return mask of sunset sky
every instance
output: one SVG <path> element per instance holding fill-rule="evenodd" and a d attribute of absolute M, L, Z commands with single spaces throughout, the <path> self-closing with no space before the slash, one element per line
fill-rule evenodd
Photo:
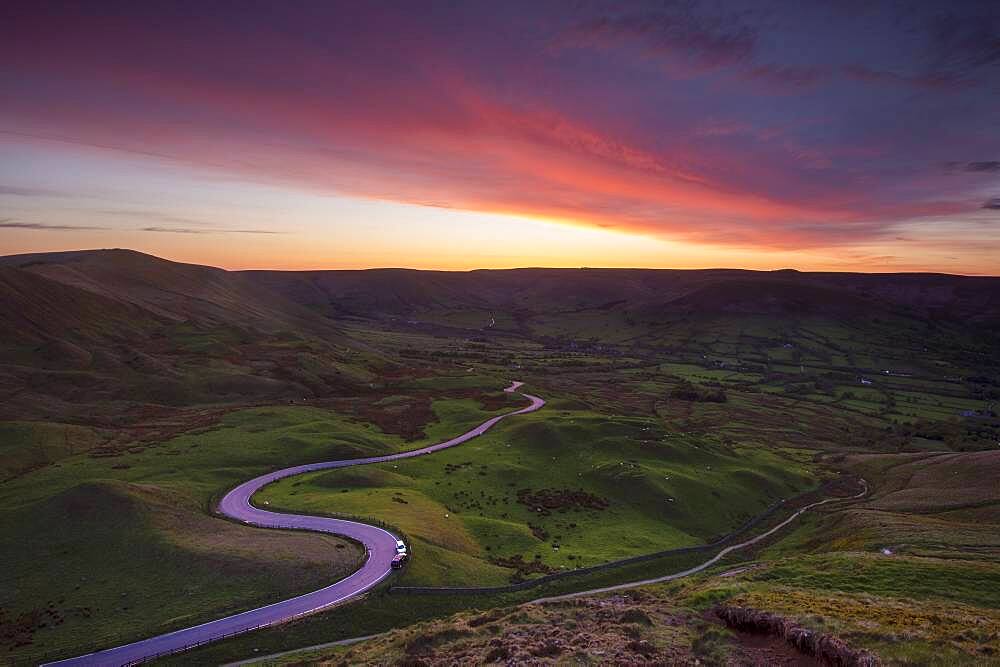
<path fill-rule="evenodd" d="M 11 2 L 0 5 L 0 254 L 122 246 L 177 260 L 235 268 L 354 268 L 384 266 L 455 269 L 525 266 L 733 267 L 1000 274 L 1000 3 L 916 2 L 437 2 Z"/>

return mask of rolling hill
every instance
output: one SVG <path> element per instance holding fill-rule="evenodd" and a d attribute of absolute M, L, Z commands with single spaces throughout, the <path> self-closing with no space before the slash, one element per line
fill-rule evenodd
<path fill-rule="evenodd" d="M 975 634 L 995 600 L 982 594 L 995 580 L 996 493 L 990 484 L 998 439 L 1000 279 L 917 274 L 880 275 L 720 270 L 533 269 L 435 272 L 388 269 L 361 271 L 231 271 L 173 262 L 122 249 L 0 257 L 0 496 L 14 590 L 1 600 L 0 631 L 15 658 L 38 663 L 51 649 L 61 656 L 122 642 L 318 586 L 328 580 L 330 546 L 341 551 L 336 568 L 353 563 L 348 545 L 266 531 L 264 537 L 209 515 L 213 498 L 240 480 L 283 465 L 380 453 L 445 438 L 509 406 L 499 386 L 521 379 L 549 401 L 547 409 L 464 447 L 397 466 L 292 479 L 270 487 L 257 499 L 283 509 L 372 515 L 405 531 L 418 557 L 395 581 L 406 586 L 490 584 L 711 539 L 734 528 L 775 500 L 842 472 L 862 474 L 872 487 L 871 502 L 810 519 L 729 578 L 706 577 L 667 591 L 686 627 L 682 650 L 701 654 L 704 601 L 729 600 L 799 619 L 819 599 L 853 643 L 893 656 L 896 612 L 881 614 L 873 631 L 859 591 L 914 619 L 927 599 L 964 634 L 952 654 L 963 659 L 994 649 L 995 637 Z M 525 602 L 518 596 L 413 597 L 403 606 L 389 593 L 295 624 L 205 649 L 195 662 L 226 663 L 262 646 L 274 651 L 399 627 L 472 607 L 489 608 Z M 559 591 L 636 579 L 679 564 L 657 560 L 563 585 Z M 138 591 L 153 570 L 168 587 L 190 579 L 204 594 L 172 597 L 167 607 Z M 90 537 L 97 534 L 118 547 L 111 560 Z M 63 540 L 38 538 L 35 515 Z M 562 503 L 568 497 L 603 501 L 595 508 Z M 66 602 L 53 594 L 70 572 Z M 540 514 L 545 498 L 565 505 Z M 219 567 L 241 575 L 216 582 Z M 922 583 L 943 580 L 944 595 Z M 878 561 L 887 543 L 892 560 Z"/>
<path fill-rule="evenodd" d="M 128 250 L 102 250 L 0 257 L 0 414 L 14 418 L 55 418 L 71 416 L 101 425 L 135 418 L 137 407 L 170 410 L 208 403 L 250 403 L 337 392 L 360 381 L 365 371 L 350 367 L 362 346 L 343 335 L 332 319 L 317 316 L 306 307 L 271 292 L 241 274 L 208 267 L 171 262 Z"/>
<path fill-rule="evenodd" d="M 680 309 L 717 309 L 722 302 L 743 302 L 746 311 L 762 308 L 792 310 L 803 306 L 850 305 L 862 315 L 865 309 L 880 307 L 906 311 L 914 316 L 942 316 L 993 322 L 1000 316 L 1000 278 L 921 274 L 865 274 L 805 273 L 787 270 L 768 272 L 721 269 L 705 270 L 597 269 L 524 269 L 457 272 L 376 269 L 359 271 L 243 272 L 250 280 L 299 303 L 336 313 L 368 317 L 404 317 L 438 309 L 489 309 L 534 313 L 588 309 L 623 309 L 657 305 Z"/>
<path fill-rule="evenodd" d="M 943 358 L 958 375 L 993 376 L 1000 309 L 1000 279 L 922 274 L 875 275 L 728 270 L 528 269 L 451 272 L 384 269 L 357 271 L 237 271 L 173 262 L 129 250 L 93 250 L 0 257 L 0 417 L 51 419 L 72 417 L 100 427 L 134 419 L 140 407 L 157 415 L 206 404 L 235 405 L 356 394 L 359 388 L 414 364 L 432 373 L 444 363 L 462 363 L 460 357 L 402 358 L 399 342 L 382 344 L 366 330 L 487 340 L 496 351 L 510 346 L 503 337 L 566 349 L 599 343 L 654 361 L 668 350 L 685 359 L 717 359 L 719 363 L 769 365 L 774 372 L 775 347 L 794 347 L 788 359 L 864 370 L 889 365 L 914 373 L 936 373 Z M 935 348 L 934 359 L 923 359 L 928 348 Z"/>

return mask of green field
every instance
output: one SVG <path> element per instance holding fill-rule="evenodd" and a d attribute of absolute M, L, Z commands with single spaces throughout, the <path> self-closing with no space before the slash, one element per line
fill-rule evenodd
<path fill-rule="evenodd" d="M 136 447 L 96 457 L 93 448 L 72 455 L 63 447 L 62 428 L 29 429 L 16 425 L 8 426 L 21 440 L 7 440 L 23 452 L 25 444 L 49 437 L 55 462 L 9 480 L 0 487 L 0 528 L 5 538 L 2 566 L 14 584 L 0 592 L 4 628 L 12 627 L 8 655 L 19 660 L 121 643 L 196 623 L 316 588 L 357 568 L 361 557 L 358 546 L 334 537 L 253 529 L 209 516 L 210 504 L 228 487 L 268 470 L 304 462 L 364 456 L 420 445 L 381 432 L 374 426 L 316 407 L 277 406 L 233 411 L 211 426 L 152 446 Z M 437 402 L 438 421 L 427 427 L 426 443 L 478 423 L 490 415 L 470 400 Z M 83 438 L 88 434 L 70 431 L 72 437 Z"/>
<path fill-rule="evenodd" d="M 305 475 L 268 486 L 255 497 L 255 502 L 290 511 L 371 515 L 399 526 L 415 541 L 415 554 L 427 547 L 433 558 L 415 558 L 400 583 L 423 585 L 497 583 L 512 575 L 493 564 L 514 558 L 538 567 L 521 575 L 575 568 L 676 547 L 705 543 L 732 530 L 779 499 L 795 494 L 816 483 L 806 460 L 789 452 L 726 446 L 711 438 L 667 434 L 654 419 L 614 417 L 587 410 L 562 410 L 553 407 L 503 423 L 487 434 L 458 448 L 407 461 Z"/>

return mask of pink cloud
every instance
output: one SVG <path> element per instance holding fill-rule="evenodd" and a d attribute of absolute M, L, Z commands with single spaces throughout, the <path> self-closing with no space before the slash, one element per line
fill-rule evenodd
<path fill-rule="evenodd" d="M 221 32 L 211 18 L 177 18 L 178 26 L 79 15 L 53 26 L 38 18 L 0 46 L 0 55 L 16 66 L 11 97 L 0 112 L 2 124 L 21 133 L 66 137 L 81 144 L 117 148 L 257 180 L 329 192 L 418 204 L 545 217 L 704 242 L 787 248 L 839 244 L 882 235 L 898 220 L 968 211 L 966 192 L 944 188 L 927 174 L 881 172 L 875 180 L 863 162 L 886 152 L 881 145 L 814 141 L 806 122 L 778 115 L 773 123 L 713 106 L 721 118 L 708 123 L 681 103 L 656 109 L 655 123 L 626 122 L 646 110 L 621 109 L 624 121 L 608 122 L 560 94 L 562 81 L 526 89 L 496 70 L 538 71 L 537 78 L 545 81 L 546 53 L 511 53 L 511 61 L 492 65 L 422 32 L 415 19 L 371 10 L 348 25 L 334 24 L 323 39 L 264 23 Z M 598 18 L 561 34 L 564 47 L 601 49 L 635 46 L 642 52 L 688 61 L 682 84 L 695 72 L 744 64 L 759 42 L 751 29 L 682 13 L 665 17 Z M 823 71 L 814 67 L 757 65 L 749 70 L 749 78 L 808 86 L 824 77 Z"/>

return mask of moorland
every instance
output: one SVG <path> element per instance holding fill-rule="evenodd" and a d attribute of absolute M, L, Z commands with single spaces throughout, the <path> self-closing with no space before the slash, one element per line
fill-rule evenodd
<path fill-rule="evenodd" d="M 230 487 L 259 473 L 300 463 L 396 452 L 444 440 L 524 402 L 501 390 L 515 379 L 548 402 L 543 410 L 514 418 L 460 447 L 405 461 L 295 476 L 263 488 L 254 501 L 284 511 L 356 517 L 392 524 L 412 544 L 411 564 L 361 600 L 300 621 L 225 641 L 162 662 L 211 664 L 375 634 L 375 641 L 291 653 L 279 662 L 399 660 L 619 659 L 722 662 L 788 647 L 760 646 L 720 621 L 716 609 L 739 607 L 775 614 L 898 664 L 990 662 L 1000 647 L 1000 279 L 948 275 L 578 269 L 439 272 L 395 269 L 305 272 L 233 271 L 176 263 L 123 249 L 0 257 L 0 556 L 8 585 L 0 589 L 0 662 L 25 663 L 75 655 L 205 621 L 319 587 L 356 569 L 364 557 L 357 543 L 335 537 L 252 528 L 216 517 L 213 505 Z M 692 577 L 612 594 L 534 605 L 533 600 L 670 574 L 706 558 L 685 552 L 551 581 L 527 590 L 393 594 L 392 587 L 499 587 L 636 556 L 715 542 L 773 507 L 777 509 L 752 530 L 761 531 L 806 502 L 826 497 L 844 498 L 811 511 L 771 537 Z"/>

